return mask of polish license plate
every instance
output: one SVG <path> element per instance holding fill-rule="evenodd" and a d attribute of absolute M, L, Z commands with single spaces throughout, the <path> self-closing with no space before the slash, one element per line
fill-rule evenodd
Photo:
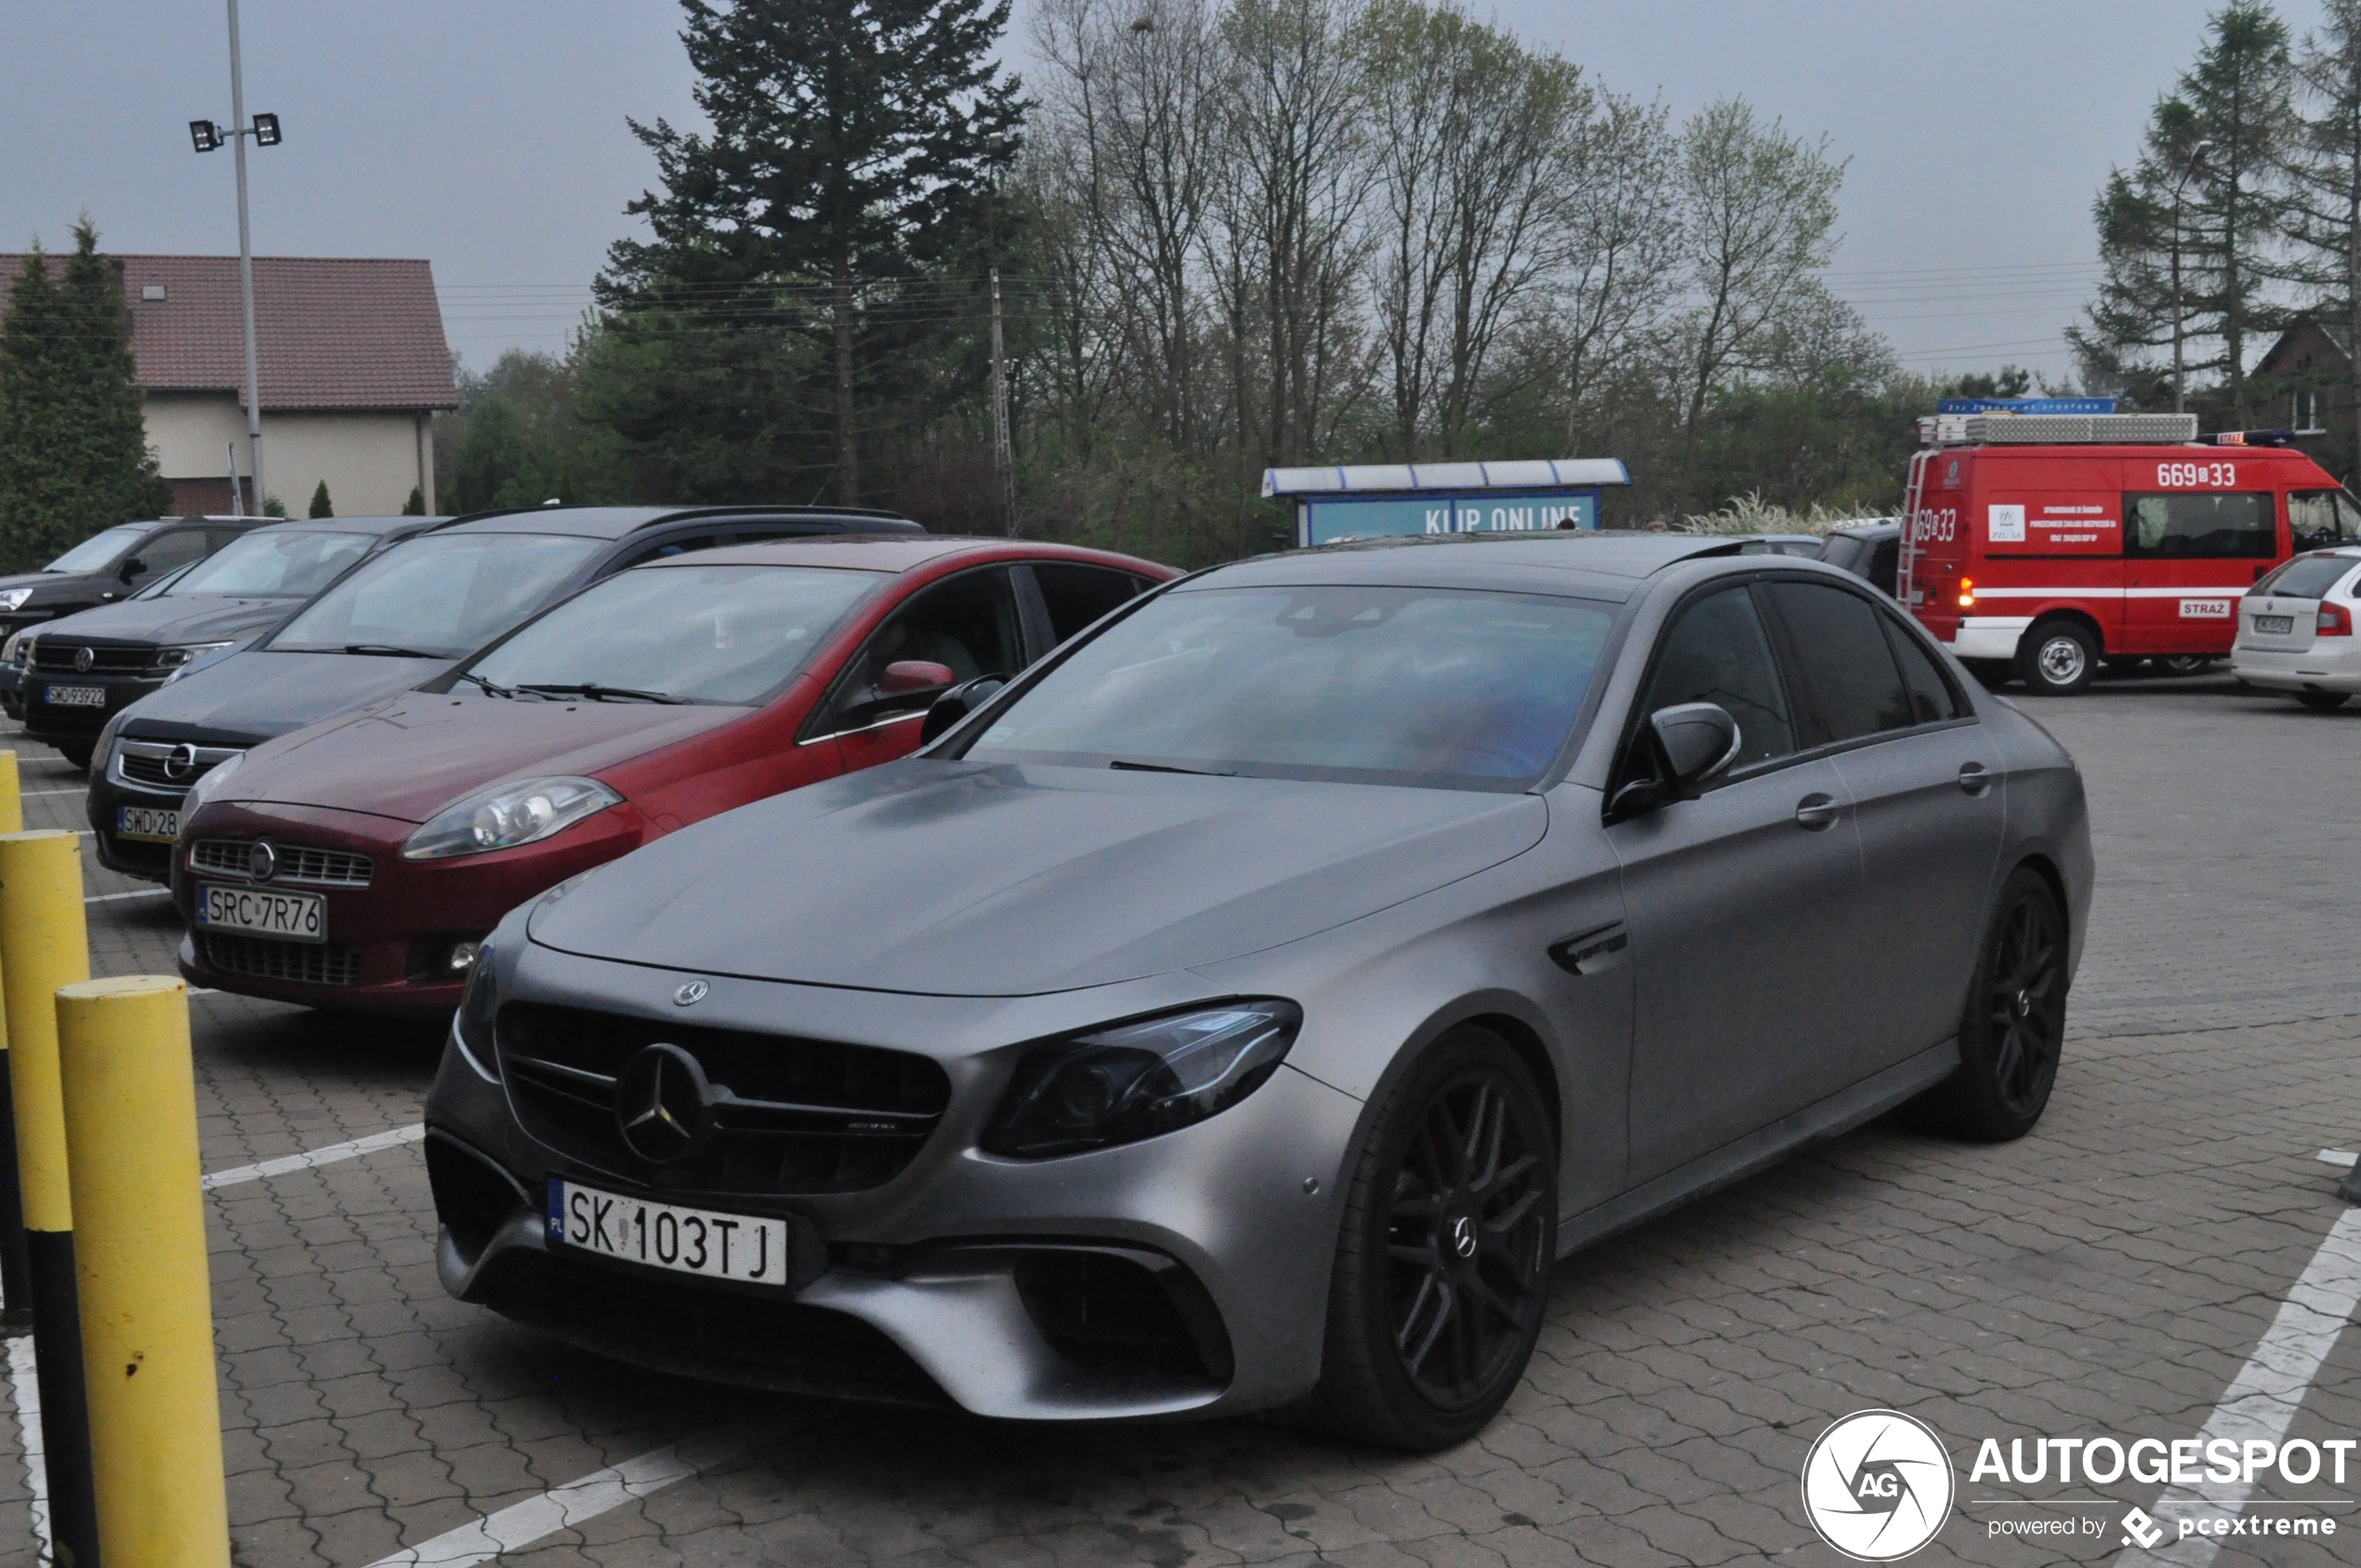
<path fill-rule="evenodd" d="M 45 699 L 50 705 L 60 706 L 102 708 L 106 705 L 106 690 L 100 687 L 69 686 L 51 684 L 45 688 Z"/>
<path fill-rule="evenodd" d="M 325 900 L 322 895 L 274 891 L 258 889 L 200 883 L 195 903 L 195 924 L 202 929 L 236 931 L 312 943 L 326 942 Z"/>
<path fill-rule="evenodd" d="M 2291 615 L 2273 615 L 2258 614 L 2253 617 L 2253 628 L 2257 634 L 2273 635 L 2290 634 L 2293 629 L 2293 619 Z"/>
<path fill-rule="evenodd" d="M 118 807 L 116 830 L 118 837 L 134 840 L 170 842 L 178 838 L 179 822 L 178 810 L 126 806 Z"/>
<path fill-rule="evenodd" d="M 547 1235 L 550 1244 L 704 1277 L 783 1285 L 789 1281 L 790 1225 L 785 1219 L 741 1216 L 661 1204 L 608 1192 L 552 1178 L 547 1183 Z"/>

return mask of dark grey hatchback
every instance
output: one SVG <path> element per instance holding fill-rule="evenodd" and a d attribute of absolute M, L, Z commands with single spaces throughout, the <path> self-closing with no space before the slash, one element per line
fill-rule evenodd
<path fill-rule="evenodd" d="M 1897 607 L 1833 568 L 1718 540 L 1565 535 L 1386 541 L 1239 562 L 1173 583 L 1113 613 L 909 758 L 777 797 L 670 834 L 511 913 L 481 949 L 425 1111 L 442 1278 L 455 1293 L 616 1357 L 756 1384 L 944 1401 L 985 1416 L 1088 1420 L 1294 1409 L 1360 1441 L 1429 1450 L 1472 1437 L 1515 1390 L 1545 1318 L 1557 1258 L 1898 1105 L 1958 1136 L 2009 1140 L 2036 1126 L 2054 1083 L 2092 876 L 2081 777 L 2051 736 L 1970 680 Z"/>

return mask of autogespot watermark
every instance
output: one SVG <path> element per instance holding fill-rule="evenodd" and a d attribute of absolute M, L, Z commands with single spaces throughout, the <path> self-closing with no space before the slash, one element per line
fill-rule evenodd
<path fill-rule="evenodd" d="M 1981 1521 L 1987 1537 L 2058 1542 L 2063 1536 L 2094 1540 L 2115 1533 L 2118 1545 L 2151 1550 L 2169 1539 L 2198 1537 L 2330 1537 L 2340 1533 L 2336 1510 L 2357 1506 L 2351 1496 L 2254 1498 L 2250 1495 L 2264 1482 L 2315 1490 L 2361 1485 L 2361 1440 L 2344 1439 L 2046 1437 L 1983 1438 L 1969 1469 L 1968 1482 L 2082 1491 L 2119 1485 L 2167 1489 L 2152 1504 L 2161 1518 L 2122 1498 L 2085 1496 L 1959 1498 L 1948 1449 L 1932 1427 L 1901 1412 L 1873 1408 L 1845 1416 L 1823 1431 L 1807 1455 L 1801 1479 L 1806 1516 L 1826 1543 L 1855 1561 L 1886 1562 L 1909 1557 L 1937 1538 L 1957 1508 L 2040 1512 L 1994 1512 Z"/>

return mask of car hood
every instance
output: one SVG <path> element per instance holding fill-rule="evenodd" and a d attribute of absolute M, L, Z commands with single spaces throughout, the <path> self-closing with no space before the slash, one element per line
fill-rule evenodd
<path fill-rule="evenodd" d="M 367 701 L 414 688 L 449 668 L 453 661 L 361 654 L 284 652 L 258 650 L 233 653 L 146 696 L 129 709 L 121 732 L 130 737 L 254 745 Z"/>
<path fill-rule="evenodd" d="M 84 611 L 39 626 L 35 636 L 142 642 L 161 645 L 234 639 L 251 636 L 285 616 L 302 601 L 289 599 L 193 596 L 186 598 L 165 597 L 154 600 L 127 601 Z"/>
<path fill-rule="evenodd" d="M 647 845 L 532 914 L 528 929 L 536 943 L 584 955 L 692 971 L 841 987 L 950 995 L 1032 995 L 1116 982 L 1237 957 L 1343 924 L 1497 864 L 1534 846 L 1547 828 L 1547 805 L 1535 796 L 981 763 L 903 760 L 742 808 Z"/>
<path fill-rule="evenodd" d="M 746 716 L 746 707 L 501 699 L 474 694 L 412 692 L 373 702 L 339 718 L 284 737 L 254 751 L 218 793 L 219 799 L 336 808 L 417 824 L 457 798 L 510 777 L 588 774 Z"/>

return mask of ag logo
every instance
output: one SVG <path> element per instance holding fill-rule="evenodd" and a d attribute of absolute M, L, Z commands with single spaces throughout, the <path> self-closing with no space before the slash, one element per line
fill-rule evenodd
<path fill-rule="evenodd" d="M 1955 1475 L 1946 1448 L 1931 1429 L 1912 1417 L 1890 1410 L 1868 1410 L 1847 1416 L 1826 1430 L 1808 1454 L 1802 1475 L 1802 1495 L 1808 1517 L 1824 1540 L 1842 1554 L 1856 1561 L 1881 1562 L 1906 1558 L 1931 1542 L 1948 1518 L 1955 1496 Z"/>

